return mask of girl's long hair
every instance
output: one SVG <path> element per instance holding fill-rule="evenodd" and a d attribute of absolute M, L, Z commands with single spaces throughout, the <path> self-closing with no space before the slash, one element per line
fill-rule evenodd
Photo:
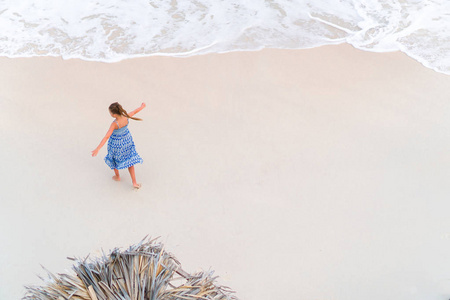
<path fill-rule="evenodd" d="M 118 102 L 113 102 L 109 107 L 109 109 L 111 113 L 127 117 L 128 118 L 130 118 L 134 120 L 142 121 L 142 119 L 129 116 L 128 114 Z"/>

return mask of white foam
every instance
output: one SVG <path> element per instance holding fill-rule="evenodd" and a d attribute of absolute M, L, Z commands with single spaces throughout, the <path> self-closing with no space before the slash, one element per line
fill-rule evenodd
<path fill-rule="evenodd" d="M 2 31 L 0 38 L 0 55 L 10 57 L 53 56 L 108 62 L 114 62 L 129 58 L 156 55 L 182 56 L 242 50 L 258 50 L 265 47 L 294 49 L 315 47 L 330 44 L 349 43 L 362 50 L 381 52 L 401 50 L 436 71 L 450 74 L 450 28 L 450 1 L 438 0 L 407 1 L 403 0 L 342 0 L 304 1 L 282 0 L 254 0 L 245 2 L 234 0 L 178 0 L 160 1 L 156 0 L 114 1 L 71 0 L 67 1 L 33 0 L 14 1 L 4 0 L 0 2 L 0 27 Z"/>

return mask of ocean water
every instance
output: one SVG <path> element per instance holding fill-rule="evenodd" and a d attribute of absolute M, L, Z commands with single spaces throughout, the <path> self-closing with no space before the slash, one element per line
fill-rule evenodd
<path fill-rule="evenodd" d="M 114 62 L 129 58 L 155 55 L 176 56 L 186 56 L 244 50 L 248 51 L 269 48 L 302 49 L 334 44 L 348 43 L 361 50 L 379 52 L 402 51 L 427 67 L 450 75 L 450 0 L 444 0 L 249 0 L 245 1 L 229 0 L 108 0 L 68 0 L 64 1 L 44 0 L 0 0 L 0 56 L 12 57 L 55 56 L 105 62 Z"/>

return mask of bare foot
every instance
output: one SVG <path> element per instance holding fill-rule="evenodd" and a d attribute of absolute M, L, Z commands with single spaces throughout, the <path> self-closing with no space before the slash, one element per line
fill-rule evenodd
<path fill-rule="evenodd" d="M 116 176 L 116 175 L 111 178 L 116 181 L 120 181 L 120 176 Z"/>
<path fill-rule="evenodd" d="M 142 185 L 139 183 L 140 184 L 135 183 L 137 184 L 133 184 L 134 189 L 140 189 Z"/>

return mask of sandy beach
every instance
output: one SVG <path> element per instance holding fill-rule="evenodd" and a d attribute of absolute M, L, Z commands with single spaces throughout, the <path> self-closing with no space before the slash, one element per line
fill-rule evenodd
<path fill-rule="evenodd" d="M 40 265 L 55 273 L 64 273 L 72 264 L 66 257 L 82 257 L 137 243 L 146 236 L 158 237 L 180 261 L 187 272 L 214 269 L 219 277 L 218 282 L 234 289 L 240 299 L 291 299 L 308 300 L 357 299 L 436 300 L 450 298 L 450 186 L 447 181 L 450 176 L 450 107 L 447 93 L 450 77 L 426 68 L 402 53 L 370 53 L 357 50 L 345 44 L 306 50 L 269 50 L 197 56 L 187 58 L 155 57 L 127 60 L 112 64 L 55 58 L 0 58 L 0 124 L 2 165 L 0 176 L 0 299 L 20 299 L 25 293 L 24 285 L 42 284 L 37 275 L 46 275 Z M 106 145 L 94 159 L 90 153 L 99 143 L 112 121 L 107 108 L 115 100 L 131 111 L 145 101 L 148 107 L 138 115 L 143 121 L 132 121 L 129 127 L 144 164 L 136 166 L 136 175 L 143 188 L 134 192 L 127 170 L 122 171 L 122 182 L 112 181 L 113 172 L 105 165 Z"/>

